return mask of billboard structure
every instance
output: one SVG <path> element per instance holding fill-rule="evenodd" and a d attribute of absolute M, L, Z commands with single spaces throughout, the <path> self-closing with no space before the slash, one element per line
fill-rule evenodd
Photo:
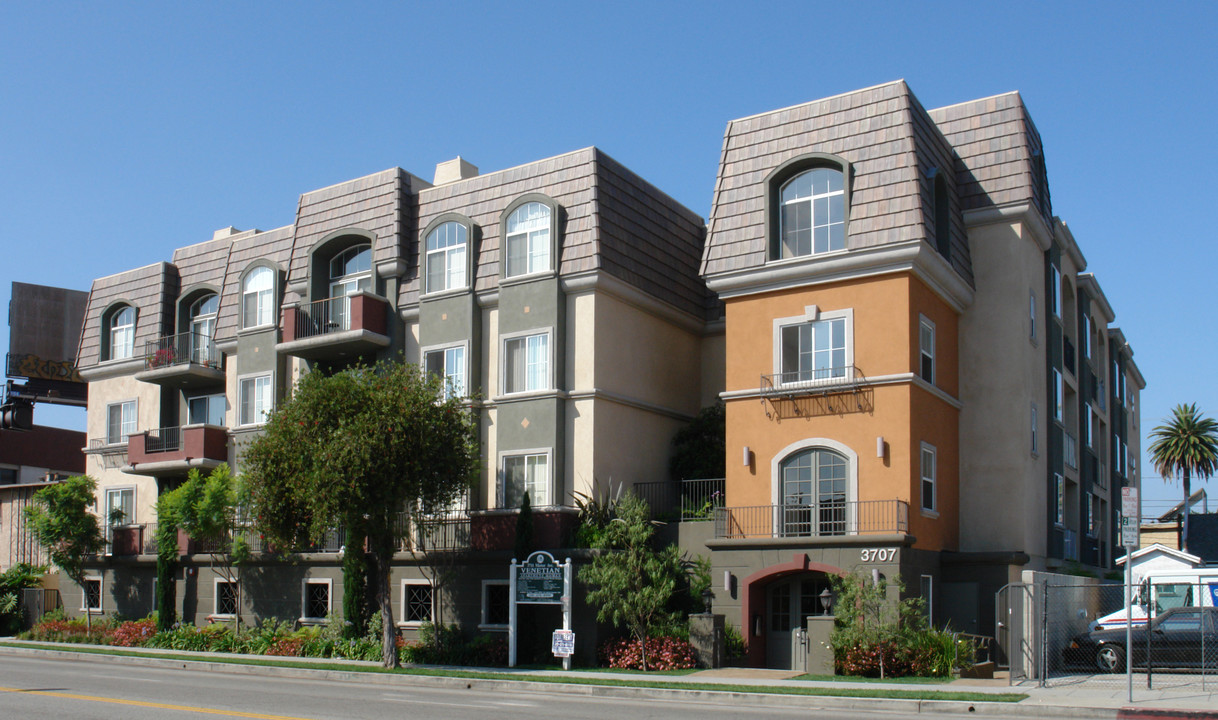
<path fill-rule="evenodd" d="M 37 401 L 84 407 L 87 402 L 87 384 L 80 378 L 75 366 L 81 327 L 89 293 L 75 290 L 13 282 L 8 316 L 10 339 L 5 366 L 7 379 L 3 400 L 0 404 L 0 428 L 15 429 L 29 429 L 32 425 L 32 407 Z"/>

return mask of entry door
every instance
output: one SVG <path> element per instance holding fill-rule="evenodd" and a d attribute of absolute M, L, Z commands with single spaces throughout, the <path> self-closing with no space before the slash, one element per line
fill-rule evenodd
<path fill-rule="evenodd" d="M 767 608 L 769 616 L 767 620 L 767 667 L 775 669 L 806 670 L 807 649 L 806 621 L 808 617 L 826 614 L 819 595 L 830 586 L 827 577 L 818 573 L 810 573 L 773 583 L 767 591 Z"/>

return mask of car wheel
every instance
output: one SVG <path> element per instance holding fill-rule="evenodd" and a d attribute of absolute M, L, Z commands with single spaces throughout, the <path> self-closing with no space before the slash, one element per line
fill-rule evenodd
<path fill-rule="evenodd" d="M 1101 672 L 1112 673 L 1118 673 L 1124 671 L 1125 661 L 1124 647 L 1110 644 L 1101 646 L 1097 651 L 1096 656 L 1096 666 Z"/>

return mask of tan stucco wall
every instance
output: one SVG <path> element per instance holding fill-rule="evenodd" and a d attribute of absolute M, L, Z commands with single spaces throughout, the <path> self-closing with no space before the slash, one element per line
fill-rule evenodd
<path fill-rule="evenodd" d="M 90 440 L 106 438 L 107 405 L 134 399 L 137 401 L 137 433 L 160 427 L 160 389 L 157 385 L 136 380 L 132 375 L 89 382 L 90 400 L 87 411 L 87 436 Z M 98 487 L 96 512 L 103 515 L 106 488 L 131 487 L 135 489 L 135 523 L 155 522 L 156 482 L 153 478 L 123 473 L 120 468 L 127 460 L 125 450 L 119 455 L 104 455 L 92 453 L 86 455 L 86 473 L 97 481 Z"/>

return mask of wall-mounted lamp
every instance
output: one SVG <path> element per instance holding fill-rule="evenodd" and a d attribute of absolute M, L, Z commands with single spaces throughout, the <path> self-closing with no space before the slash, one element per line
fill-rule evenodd
<path fill-rule="evenodd" d="M 876 438 L 876 457 L 882 459 L 885 457 L 885 441 L 882 435 Z"/>
<path fill-rule="evenodd" d="M 751 456 L 752 458 L 751 450 L 749 446 L 743 446 L 742 460 L 743 466 L 747 467 L 751 465 Z"/>
<path fill-rule="evenodd" d="M 728 593 L 730 593 L 732 589 L 732 573 L 728 570 L 724 570 L 723 575 L 723 590 Z"/>

